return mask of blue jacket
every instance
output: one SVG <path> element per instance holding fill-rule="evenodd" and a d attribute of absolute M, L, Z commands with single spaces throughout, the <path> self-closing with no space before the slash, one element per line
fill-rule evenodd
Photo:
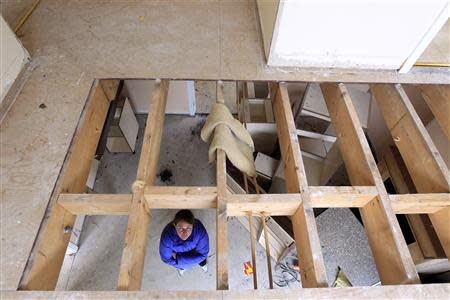
<path fill-rule="evenodd" d="M 193 228 L 192 232 L 188 239 L 184 241 L 180 239 L 173 224 L 169 223 L 163 230 L 160 241 L 160 256 L 163 262 L 179 269 L 185 269 L 201 262 L 208 257 L 209 249 L 209 240 L 207 232 L 202 223 L 196 219 Z M 172 255 L 173 252 L 177 253 L 175 260 Z"/>

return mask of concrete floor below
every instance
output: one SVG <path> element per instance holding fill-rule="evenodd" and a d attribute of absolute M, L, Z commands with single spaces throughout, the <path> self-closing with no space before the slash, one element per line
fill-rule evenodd
<path fill-rule="evenodd" d="M 115 290 L 124 243 L 128 216 L 87 216 L 82 230 L 80 248 L 75 255 L 66 257 L 58 284 L 58 290 Z M 191 186 L 215 186 L 215 164 L 208 164 L 208 146 L 200 138 L 200 131 L 207 117 L 199 115 L 193 117 L 174 115 L 167 115 L 165 120 L 156 185 Z M 370 285 L 376 283 L 378 278 L 363 227 L 348 210 L 329 210 L 318 216 L 317 223 L 330 285 L 336 276 L 337 266 L 341 267 L 354 285 Z M 194 214 L 205 226 L 209 234 L 210 246 L 209 269 L 206 274 L 197 266 L 180 277 L 175 269 L 163 263 L 159 256 L 159 245 L 160 235 L 165 225 L 171 221 L 177 210 L 153 210 L 149 234 L 142 286 L 142 290 L 215 290 L 215 260 L 215 210 L 193 210 Z M 136 149 L 136 153 L 113 154 L 106 151 L 101 161 L 94 187 L 94 193 L 129 193 L 136 174 L 145 123 L 146 115 L 137 115 L 140 126 Z M 229 237 L 228 255 L 229 259 L 229 289 L 253 289 L 252 277 L 244 274 L 243 263 L 251 260 L 249 233 L 236 218 L 230 218 L 228 223 Z M 259 288 L 268 288 L 268 277 L 265 250 L 256 242 L 257 271 Z M 275 282 L 283 276 L 279 267 L 272 261 Z M 300 287 L 300 282 L 292 282 L 288 287 Z"/>

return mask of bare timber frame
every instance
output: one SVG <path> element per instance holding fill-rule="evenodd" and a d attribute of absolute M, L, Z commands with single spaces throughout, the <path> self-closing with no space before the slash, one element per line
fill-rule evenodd
<path fill-rule="evenodd" d="M 229 195 L 226 189 L 226 154 L 221 150 L 217 151 L 216 171 L 217 187 L 161 187 L 153 186 L 158 162 L 169 80 L 158 79 L 149 103 L 149 112 L 137 175 L 130 194 L 84 194 L 85 184 L 111 100 L 116 96 L 118 80 L 95 80 L 66 158 L 20 284 L 21 291 L 1 292 L 4 297 L 21 299 L 26 297 L 52 299 L 76 296 L 93 298 L 152 297 L 177 297 L 231 298 L 268 297 L 277 298 L 308 297 L 383 298 L 418 297 L 424 293 L 433 298 L 448 296 L 450 286 L 445 284 L 421 285 L 411 254 L 402 235 L 395 214 L 428 214 L 432 222 L 446 255 L 450 256 L 450 221 L 449 172 L 400 85 L 388 84 L 374 84 L 371 89 L 419 193 L 413 194 L 389 195 L 384 187 L 382 178 L 368 145 L 346 87 L 341 83 L 322 83 L 321 87 L 337 136 L 344 162 L 353 187 L 308 186 L 287 89 L 286 83 L 271 82 L 270 91 L 282 158 L 285 162 L 287 194 L 249 194 Z M 216 209 L 217 261 L 216 292 L 123 292 L 140 290 L 141 286 L 148 232 L 152 209 Z M 258 291 L 228 291 L 227 217 L 254 214 L 260 214 L 292 216 L 293 225 L 303 287 L 312 289 Z M 79 214 L 96 215 L 129 215 L 128 224 L 116 292 L 37 292 L 54 290 L 56 285 L 70 235 L 64 228 L 71 227 Z M 383 287 L 333 289 L 328 287 L 320 243 L 313 212 L 317 207 L 359 207 Z M 447 133 L 448 120 L 440 112 L 439 107 L 447 105 L 442 95 L 449 95 L 450 84 L 437 87 L 423 86 L 423 91 L 439 122 Z M 218 101 L 223 101 L 223 87 L 219 81 L 217 92 Z"/>

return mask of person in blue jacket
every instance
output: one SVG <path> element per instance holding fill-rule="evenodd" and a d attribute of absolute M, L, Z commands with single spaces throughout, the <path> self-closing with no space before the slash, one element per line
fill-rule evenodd
<path fill-rule="evenodd" d="M 179 275 L 182 276 L 185 270 L 197 264 L 202 268 L 204 272 L 207 272 L 207 259 L 209 251 L 209 240 L 207 232 L 202 223 L 194 217 L 193 213 L 189 210 L 181 210 L 176 213 L 173 221 L 166 226 L 161 234 L 160 243 L 160 256 L 163 262 L 178 269 Z"/>

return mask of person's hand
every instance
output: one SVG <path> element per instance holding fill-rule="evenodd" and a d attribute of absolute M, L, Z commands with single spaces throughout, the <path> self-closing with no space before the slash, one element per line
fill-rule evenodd
<path fill-rule="evenodd" d="M 172 252 L 172 256 L 175 260 L 176 258 L 177 253 L 176 252 Z"/>

